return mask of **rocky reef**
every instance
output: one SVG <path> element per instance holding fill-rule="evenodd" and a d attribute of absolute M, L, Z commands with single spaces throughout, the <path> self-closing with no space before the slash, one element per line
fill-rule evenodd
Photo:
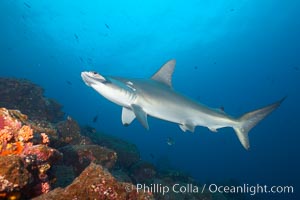
<path fill-rule="evenodd" d="M 130 200 L 141 199 L 145 200 L 156 199 L 186 199 L 207 200 L 214 199 L 213 195 L 207 192 L 199 193 L 180 194 L 172 192 L 165 194 L 149 191 L 141 191 L 136 188 L 137 184 L 158 184 L 169 186 L 176 184 L 185 185 L 193 183 L 199 185 L 189 176 L 177 171 L 160 171 L 153 164 L 141 160 L 139 152 L 136 146 L 125 141 L 100 132 L 91 127 L 86 126 L 80 127 L 76 120 L 69 117 L 63 119 L 63 113 L 59 104 L 44 97 L 42 89 L 29 81 L 4 78 L 0 78 L 0 199 L 16 200 L 21 199 L 103 199 L 113 200 L 118 199 Z M 217 199 L 227 199 L 223 196 L 219 195 Z"/>
<path fill-rule="evenodd" d="M 107 199 L 112 200 L 133 199 L 150 200 L 154 199 L 152 194 L 148 193 L 141 192 L 137 192 L 135 186 L 130 183 L 119 182 L 104 168 L 100 165 L 92 163 L 69 185 L 65 188 L 57 188 L 53 190 L 48 193 L 35 198 L 35 200 L 43 200 L 54 199 L 58 200 L 73 199 Z"/>
<path fill-rule="evenodd" d="M 32 120 L 36 119 L 40 121 L 45 120 L 51 122 L 57 122 L 63 119 L 64 114 L 61 109 L 63 107 L 53 99 L 45 98 L 43 94 L 44 90 L 35 84 L 34 84 L 29 81 L 21 79 L 5 78 L 0 78 L 0 106 L 10 109 L 19 110 L 23 113 L 27 115 Z"/>

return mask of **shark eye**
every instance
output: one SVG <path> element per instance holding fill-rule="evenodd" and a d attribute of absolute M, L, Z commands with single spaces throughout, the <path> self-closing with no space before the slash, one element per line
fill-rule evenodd
<path fill-rule="evenodd" d="M 92 73 L 95 75 L 99 74 L 98 73 L 94 71 Z"/>

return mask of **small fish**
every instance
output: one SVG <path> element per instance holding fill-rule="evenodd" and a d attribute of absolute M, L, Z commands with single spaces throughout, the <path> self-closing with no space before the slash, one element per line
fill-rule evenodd
<path fill-rule="evenodd" d="M 234 12 L 235 10 L 236 9 L 232 8 L 231 7 L 230 12 Z"/>
<path fill-rule="evenodd" d="M 154 156 L 151 152 L 150 155 L 151 159 L 154 159 Z"/>
<path fill-rule="evenodd" d="M 105 27 L 108 29 L 110 29 L 110 26 L 109 25 L 105 23 Z"/>
<path fill-rule="evenodd" d="M 92 121 L 94 122 L 92 123 L 96 123 L 98 119 L 98 115 L 94 116 Z"/>
<path fill-rule="evenodd" d="M 94 66 L 94 62 L 92 58 L 88 57 L 86 61 L 88 65 L 93 66 Z"/>
<path fill-rule="evenodd" d="M 79 38 L 77 34 L 75 32 L 74 36 L 77 42 L 79 42 Z"/>
<path fill-rule="evenodd" d="M 169 137 L 167 139 L 167 143 L 170 147 L 171 146 L 175 144 L 175 140 L 174 142 L 173 138 Z"/>
<path fill-rule="evenodd" d="M 23 1 L 24 6 L 25 6 L 30 9 L 31 7 L 28 3 L 24 2 Z"/>
<path fill-rule="evenodd" d="M 72 85 L 72 82 L 71 82 L 67 80 L 66 82 L 68 85 Z"/>
<path fill-rule="evenodd" d="M 80 60 L 83 64 L 84 61 L 82 57 L 79 57 Z"/>
<path fill-rule="evenodd" d="M 220 110 L 224 112 L 224 106 L 222 106 L 221 105 Z"/>
<path fill-rule="evenodd" d="M 296 71 L 299 71 L 299 67 L 295 66 L 292 68 Z"/>
<path fill-rule="evenodd" d="M 194 66 L 194 69 L 197 70 L 198 68 L 198 66 Z"/>

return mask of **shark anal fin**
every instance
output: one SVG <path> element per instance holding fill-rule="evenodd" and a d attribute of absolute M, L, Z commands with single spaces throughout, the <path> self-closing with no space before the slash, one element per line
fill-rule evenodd
<path fill-rule="evenodd" d="M 213 132 L 218 132 L 217 129 L 212 127 L 208 127 L 209 130 Z"/>
<path fill-rule="evenodd" d="M 162 83 L 172 88 L 172 74 L 173 74 L 176 62 L 174 59 L 172 59 L 164 64 L 151 78 L 151 79 Z"/>
<path fill-rule="evenodd" d="M 147 115 L 140 106 L 134 105 L 132 105 L 132 109 L 136 117 L 141 124 L 142 124 L 148 131 L 149 127 L 147 120 Z"/>
<path fill-rule="evenodd" d="M 123 125 L 128 126 L 135 118 L 136 117 L 134 112 L 131 110 L 125 107 L 123 107 L 122 112 L 122 121 Z"/>
<path fill-rule="evenodd" d="M 179 127 L 180 127 L 182 131 L 186 132 L 187 130 L 191 132 L 194 132 L 195 128 L 195 126 L 188 124 L 180 124 Z"/>

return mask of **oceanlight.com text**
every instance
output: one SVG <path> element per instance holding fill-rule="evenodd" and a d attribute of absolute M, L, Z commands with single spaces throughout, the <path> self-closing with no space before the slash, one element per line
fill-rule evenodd
<path fill-rule="evenodd" d="M 252 196 L 258 194 L 294 194 L 294 186 L 274 186 L 262 185 L 258 184 L 254 185 L 245 184 L 237 186 L 222 185 L 214 184 L 206 184 L 199 186 L 192 184 L 183 184 L 185 185 L 177 184 L 170 185 L 156 184 L 148 184 L 150 185 L 142 184 L 137 184 L 135 185 L 137 192 L 158 193 L 164 195 L 168 193 L 201 193 L 208 192 L 212 193 L 233 194 L 247 194 Z M 134 188 L 127 188 L 125 189 L 130 191 Z"/>
<path fill-rule="evenodd" d="M 227 186 L 223 185 L 211 184 L 208 185 L 204 184 L 204 188 L 208 187 L 207 188 L 210 193 L 222 193 L 241 194 L 249 194 L 253 196 L 253 195 L 260 194 L 291 194 L 295 191 L 294 190 L 293 186 L 270 186 L 257 184 L 255 185 L 244 184 L 239 186 Z"/>

